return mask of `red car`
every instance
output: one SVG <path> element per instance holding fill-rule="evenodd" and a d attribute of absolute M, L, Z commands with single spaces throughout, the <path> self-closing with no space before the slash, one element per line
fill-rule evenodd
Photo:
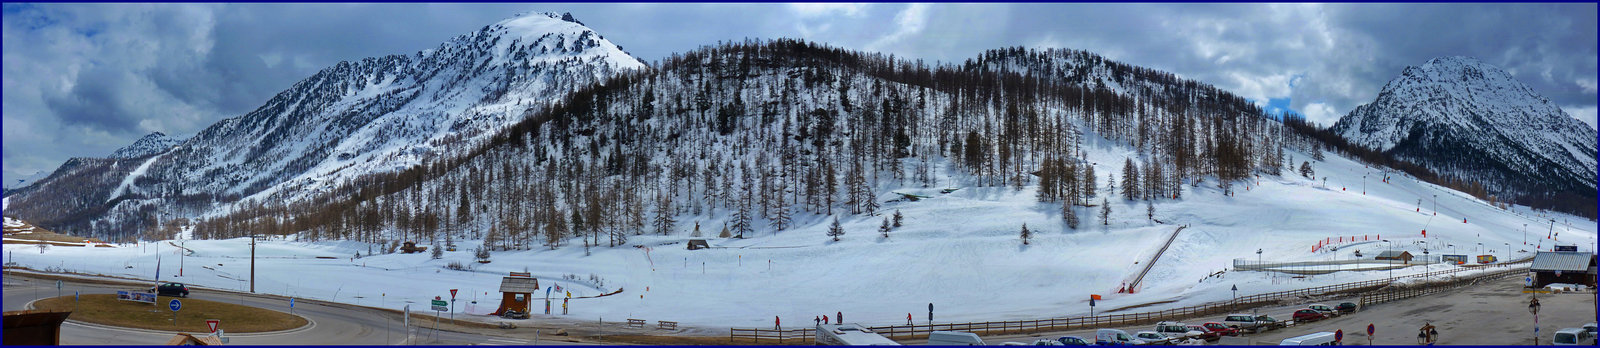
<path fill-rule="evenodd" d="M 1213 332 L 1203 326 L 1199 325 L 1187 325 L 1187 328 L 1192 332 L 1198 332 L 1202 333 L 1197 337 L 1204 340 L 1209 341 L 1215 341 L 1219 340 L 1221 335 L 1219 333 Z"/>
<path fill-rule="evenodd" d="M 1309 309 L 1305 309 L 1297 310 L 1293 315 L 1293 319 L 1297 322 L 1306 322 L 1315 321 L 1327 318 L 1326 314 L 1316 310 L 1307 308 Z"/>
<path fill-rule="evenodd" d="M 1237 328 L 1234 328 L 1219 322 L 1208 322 L 1201 325 L 1210 332 L 1220 335 L 1235 336 L 1239 335 Z"/>

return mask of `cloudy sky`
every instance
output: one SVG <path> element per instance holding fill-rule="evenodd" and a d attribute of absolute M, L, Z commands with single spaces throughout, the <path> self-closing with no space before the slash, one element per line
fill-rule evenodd
<path fill-rule="evenodd" d="M 991 48 L 1016 46 L 1084 49 L 1132 64 L 1173 72 L 1227 89 L 1270 106 L 1298 111 L 1324 126 L 1376 95 L 1380 87 L 1405 67 L 1446 55 L 1473 56 L 1504 69 L 1592 127 L 1596 122 L 1596 4 L 1287 4 L 377 4 L 7 4 L 3 6 L 4 96 L 4 181 L 53 170 L 69 157 L 103 156 L 153 131 L 186 137 L 220 119 L 247 113 L 293 83 L 341 60 L 420 51 L 523 11 L 571 12 L 576 18 L 640 58 L 650 61 L 722 40 L 791 37 L 933 61 L 958 62 Z"/>

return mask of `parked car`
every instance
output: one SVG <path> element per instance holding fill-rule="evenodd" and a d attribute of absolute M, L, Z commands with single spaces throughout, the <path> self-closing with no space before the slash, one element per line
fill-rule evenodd
<path fill-rule="evenodd" d="M 1096 332 L 1096 345 L 1141 345 L 1146 343 L 1144 341 L 1130 335 L 1125 331 L 1117 329 L 1098 329 Z"/>
<path fill-rule="evenodd" d="M 1589 333 L 1591 337 L 1600 337 L 1600 333 L 1597 333 L 1597 329 L 1596 322 L 1593 322 L 1586 324 L 1582 327 L 1585 331 Z"/>
<path fill-rule="evenodd" d="M 1219 322 L 1208 322 L 1201 325 L 1203 327 L 1211 332 L 1227 336 L 1239 336 L 1239 330 Z"/>
<path fill-rule="evenodd" d="M 1141 331 L 1133 335 L 1134 337 L 1144 341 L 1148 345 L 1170 345 L 1173 343 L 1173 339 L 1159 333 L 1152 331 Z"/>
<path fill-rule="evenodd" d="M 1329 316 L 1321 312 L 1311 308 L 1297 310 L 1293 315 L 1293 320 L 1297 322 L 1309 322 L 1325 319 Z"/>
<path fill-rule="evenodd" d="M 1267 315 L 1260 315 L 1256 317 L 1256 319 L 1259 325 L 1263 328 L 1270 330 L 1286 327 L 1286 323 L 1275 318 Z"/>
<path fill-rule="evenodd" d="M 1033 345 L 1038 346 L 1063 346 L 1064 344 L 1060 342 L 1055 340 L 1043 339 L 1038 339 L 1033 342 Z"/>
<path fill-rule="evenodd" d="M 1281 341 L 1279 345 L 1296 346 L 1318 346 L 1335 345 L 1339 342 L 1334 341 L 1335 334 L 1331 332 L 1319 332 L 1295 337 L 1287 338 Z"/>
<path fill-rule="evenodd" d="M 159 285 L 149 291 L 157 293 L 158 296 L 164 296 L 187 297 L 190 292 L 183 283 L 166 282 Z"/>
<path fill-rule="evenodd" d="M 1176 322 L 1160 322 L 1155 325 L 1154 331 L 1170 338 L 1200 338 L 1205 334 L 1205 330 L 1196 330 L 1185 324 Z"/>
<path fill-rule="evenodd" d="M 1230 314 L 1223 319 L 1223 323 L 1231 327 L 1241 330 L 1247 330 L 1253 333 L 1258 331 L 1259 324 L 1256 319 L 1256 316 L 1248 314 Z"/>
<path fill-rule="evenodd" d="M 1203 326 L 1199 325 L 1188 325 L 1187 327 L 1193 332 L 1198 332 L 1199 336 L 1194 337 L 1198 338 L 1208 341 L 1214 341 L 1219 340 L 1222 335 L 1217 332 L 1213 332 Z"/>
<path fill-rule="evenodd" d="M 1595 345 L 1595 338 L 1582 328 L 1565 328 L 1556 331 L 1551 340 L 1552 345 Z"/>
<path fill-rule="evenodd" d="M 1336 306 L 1335 310 L 1342 314 L 1352 313 L 1352 312 L 1356 311 L 1357 307 L 1356 303 L 1348 302 L 1343 302 Z"/>
<path fill-rule="evenodd" d="M 1336 316 L 1340 313 L 1333 308 L 1329 306 L 1321 304 L 1313 304 L 1307 306 L 1307 308 L 1315 310 L 1324 314 L 1325 316 L 1330 317 Z"/>
<path fill-rule="evenodd" d="M 929 334 L 928 345 L 953 345 L 957 346 L 970 345 L 985 345 L 985 343 L 980 337 L 975 334 L 970 332 L 948 331 L 934 331 Z"/>
<path fill-rule="evenodd" d="M 1064 345 L 1071 346 L 1088 346 L 1092 345 L 1091 342 L 1080 337 L 1072 336 L 1062 336 L 1056 340 Z"/>

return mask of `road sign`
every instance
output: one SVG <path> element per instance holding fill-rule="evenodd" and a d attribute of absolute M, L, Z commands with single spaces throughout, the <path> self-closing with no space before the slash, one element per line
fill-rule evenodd
<path fill-rule="evenodd" d="M 1374 325 L 1369 323 L 1369 324 L 1366 329 L 1367 336 L 1371 336 L 1375 334 L 1375 327 Z"/>
<path fill-rule="evenodd" d="M 1335 341 L 1342 341 L 1343 333 L 1341 328 L 1340 330 L 1336 330 L 1335 335 Z"/>
<path fill-rule="evenodd" d="M 61 290 L 63 286 L 63 284 L 61 280 L 58 280 L 56 283 L 58 290 Z M 1559 276 L 1559 273 L 1558 274 Z"/>
<path fill-rule="evenodd" d="M 216 319 L 209 319 L 205 321 L 211 333 L 217 333 L 219 324 L 220 324 L 220 320 Z"/>
<path fill-rule="evenodd" d="M 1533 281 L 1531 277 L 1525 277 L 1525 286 L 1526 286 L 1530 287 L 1533 286 Z"/>
<path fill-rule="evenodd" d="M 445 301 L 441 300 L 432 300 L 431 303 L 434 306 L 446 306 L 449 304 Z"/>
<path fill-rule="evenodd" d="M 449 307 L 441 306 L 432 306 L 431 308 L 437 312 L 441 312 L 450 310 L 447 308 Z"/>
<path fill-rule="evenodd" d="M 293 308 L 294 306 L 295 301 L 294 298 L 290 298 L 289 301 L 289 308 Z"/>
<path fill-rule="evenodd" d="M 930 323 L 933 319 L 933 311 L 934 307 L 932 303 L 929 303 L 928 308 L 928 316 Z"/>
<path fill-rule="evenodd" d="M 447 306 L 449 305 L 448 302 L 441 300 L 431 300 L 432 310 L 439 311 L 445 311 L 449 310 Z"/>
<path fill-rule="evenodd" d="M 181 303 L 178 299 L 174 299 L 169 302 L 169 307 L 171 311 L 179 311 L 181 307 Z"/>
<path fill-rule="evenodd" d="M 450 289 L 451 297 L 453 299 L 455 298 L 457 293 L 458 289 Z"/>

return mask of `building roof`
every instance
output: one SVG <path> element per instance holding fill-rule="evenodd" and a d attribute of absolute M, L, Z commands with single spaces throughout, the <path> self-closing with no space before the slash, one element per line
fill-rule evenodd
<path fill-rule="evenodd" d="M 504 277 L 498 292 L 507 293 L 532 293 L 538 291 L 538 284 L 536 278 L 512 277 Z"/>
<path fill-rule="evenodd" d="M 1388 250 L 1379 253 L 1376 257 L 1398 257 L 1402 255 L 1402 254 L 1406 255 L 1410 255 L 1408 251 L 1392 250 Z"/>
<path fill-rule="evenodd" d="M 1583 272 L 1587 271 L 1594 262 L 1594 253 L 1568 252 L 1538 252 L 1534 258 L 1530 269 L 1534 271 L 1568 271 Z"/>

